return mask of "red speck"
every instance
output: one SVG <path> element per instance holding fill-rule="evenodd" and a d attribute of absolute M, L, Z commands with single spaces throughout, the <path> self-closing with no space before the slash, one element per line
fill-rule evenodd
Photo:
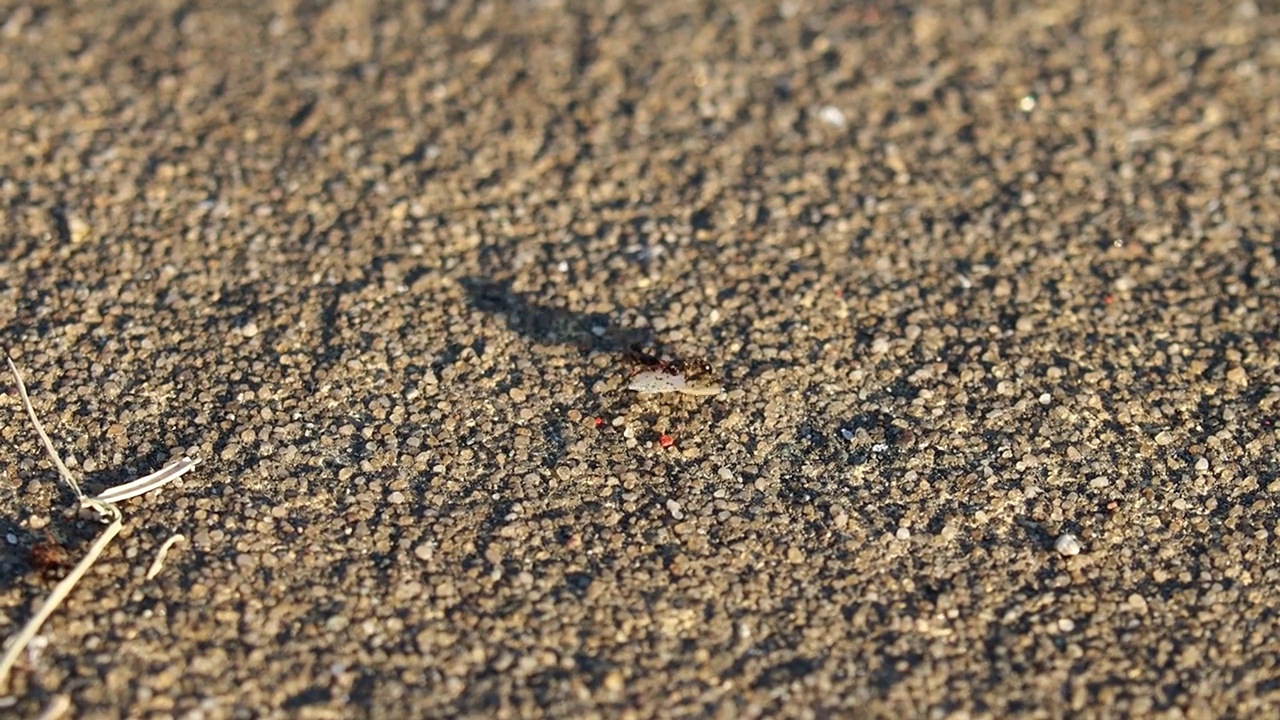
<path fill-rule="evenodd" d="M 1109 294 L 1104 296 L 1103 300 L 1104 304 L 1109 305 L 1114 302 L 1114 297 Z"/>
<path fill-rule="evenodd" d="M 599 417 L 595 417 L 593 421 L 596 427 L 601 427 L 604 423 L 603 418 Z"/>
<path fill-rule="evenodd" d="M 664 448 L 669 448 L 675 443 L 674 438 L 666 434 L 662 434 L 659 439 L 659 444 Z"/>
<path fill-rule="evenodd" d="M 841 298 L 843 297 L 843 289 L 841 288 L 837 288 L 836 287 L 835 292 L 836 297 Z"/>

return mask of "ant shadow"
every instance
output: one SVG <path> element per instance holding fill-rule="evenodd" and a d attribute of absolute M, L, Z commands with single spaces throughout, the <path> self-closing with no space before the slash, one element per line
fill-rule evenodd
<path fill-rule="evenodd" d="M 648 346 L 653 342 L 653 334 L 649 330 L 622 327 L 607 315 L 599 313 L 582 313 L 537 303 L 511 289 L 511 281 L 497 281 L 476 277 L 465 277 L 460 282 L 467 292 L 471 307 L 501 319 L 508 329 L 539 345 L 576 347 L 587 354 L 592 351 L 623 355 L 631 353 L 633 348 Z"/>

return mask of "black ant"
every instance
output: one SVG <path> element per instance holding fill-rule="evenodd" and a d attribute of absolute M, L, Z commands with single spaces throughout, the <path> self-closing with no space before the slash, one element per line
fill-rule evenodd
<path fill-rule="evenodd" d="M 711 374 L 712 366 L 704 359 L 700 358 L 684 361 L 677 359 L 667 360 L 646 351 L 638 343 L 634 343 L 629 348 L 628 355 L 632 360 L 648 368 L 660 371 L 670 375 L 683 375 L 689 379 Z"/>

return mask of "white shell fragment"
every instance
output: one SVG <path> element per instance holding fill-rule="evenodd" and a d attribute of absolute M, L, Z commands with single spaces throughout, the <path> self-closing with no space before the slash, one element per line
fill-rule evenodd
<path fill-rule="evenodd" d="M 664 370 L 659 369 L 643 371 L 633 376 L 627 388 L 643 395 L 676 392 L 696 396 L 714 396 L 723 392 L 723 387 L 713 382 L 689 381 L 683 373 L 674 373 Z"/>

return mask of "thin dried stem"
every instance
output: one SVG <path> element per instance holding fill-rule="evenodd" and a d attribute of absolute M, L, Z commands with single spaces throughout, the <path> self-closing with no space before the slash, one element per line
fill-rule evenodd
<path fill-rule="evenodd" d="M 174 534 L 161 545 L 155 557 L 146 574 L 145 579 L 150 580 L 157 576 L 162 569 L 165 560 L 169 551 L 174 544 L 185 540 L 185 536 L 181 534 Z"/>
<path fill-rule="evenodd" d="M 195 466 L 199 461 L 185 457 L 155 473 L 110 489 L 95 498 L 85 496 L 76 480 L 58 455 L 35 412 L 20 374 L 12 360 L 6 357 L 9 367 L 15 378 L 24 409 L 34 425 L 48 455 L 58 470 L 60 476 L 76 496 L 81 505 L 94 509 L 108 524 L 87 552 L 85 556 L 55 588 L 19 632 L 12 637 L 0 663 L 0 694 L 8 691 L 9 674 L 17 660 L 48 618 L 64 600 L 122 528 L 122 515 L 113 503 L 140 495 L 175 480 Z M 172 541 L 162 549 L 167 550 Z"/>
<path fill-rule="evenodd" d="M 200 460 L 184 457 L 156 472 L 129 482 L 110 488 L 96 496 L 96 500 L 111 504 L 142 495 L 159 488 L 177 479 L 192 469 L 198 464 Z"/>
<path fill-rule="evenodd" d="M 55 588 L 18 634 L 13 637 L 0 663 L 0 692 L 7 692 L 10 671 L 30 641 L 39 631 L 43 624 L 62 602 L 97 559 L 106 547 L 122 528 L 122 518 L 118 510 L 109 505 L 104 505 L 109 510 L 115 514 L 110 523 L 89 549 L 85 556 Z"/>
<path fill-rule="evenodd" d="M 35 412 L 29 398 L 26 387 L 18 370 L 11 358 L 6 356 L 8 365 L 15 379 L 24 408 L 37 431 L 47 453 L 55 465 L 61 477 L 76 496 L 77 500 L 83 501 L 85 497 L 77 481 L 57 454 L 50 439 Z"/>

